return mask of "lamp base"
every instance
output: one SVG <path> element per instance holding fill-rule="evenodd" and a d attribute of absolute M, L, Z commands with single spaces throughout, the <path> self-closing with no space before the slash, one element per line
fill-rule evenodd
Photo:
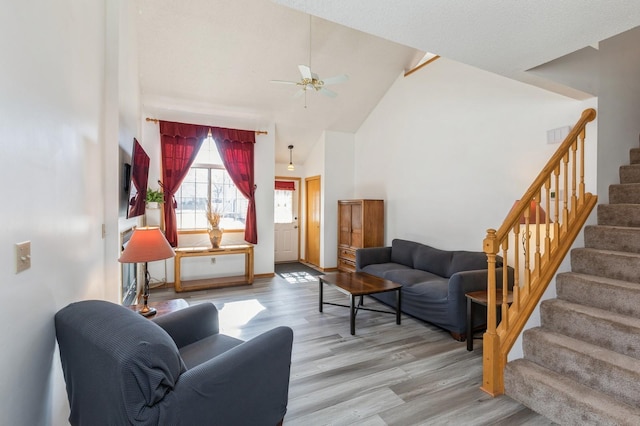
<path fill-rule="evenodd" d="M 146 305 L 137 312 L 140 314 L 146 317 L 150 316 L 155 315 L 157 311 L 156 310 L 155 308 L 151 308 Z"/>
<path fill-rule="evenodd" d="M 138 312 L 142 315 L 146 317 L 151 316 L 156 314 L 156 309 L 148 307 L 149 288 L 150 274 L 147 267 L 147 263 L 145 261 L 145 280 L 143 297 L 144 303 L 143 307 Z"/>

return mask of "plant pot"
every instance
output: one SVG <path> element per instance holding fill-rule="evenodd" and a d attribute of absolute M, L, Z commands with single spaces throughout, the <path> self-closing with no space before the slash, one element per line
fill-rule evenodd
<path fill-rule="evenodd" d="M 159 207 L 159 203 L 157 202 L 147 202 L 147 208 L 153 209 L 157 209 Z"/>
<path fill-rule="evenodd" d="M 222 229 L 218 227 L 216 227 L 209 229 L 209 231 L 208 231 L 212 247 L 213 248 L 219 248 L 220 246 L 221 241 L 223 233 Z"/>

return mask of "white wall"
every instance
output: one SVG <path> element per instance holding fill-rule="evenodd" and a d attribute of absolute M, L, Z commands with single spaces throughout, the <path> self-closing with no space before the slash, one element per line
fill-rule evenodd
<path fill-rule="evenodd" d="M 595 100 L 581 102 L 442 58 L 409 77 L 400 76 L 355 135 L 355 198 L 380 198 L 385 200 L 385 240 L 388 245 L 395 237 L 421 242 L 438 248 L 482 251 L 482 243 L 487 229 L 499 227 L 515 201 L 521 197 L 558 146 L 546 144 L 546 130 L 576 123 L 584 109 L 595 106 Z M 587 191 L 595 192 L 595 154 L 597 147 L 597 132 L 593 125 L 588 130 L 587 156 L 590 160 L 586 183 Z M 553 282 L 546 296 L 556 295 Z"/>
<path fill-rule="evenodd" d="M 407 78 L 400 77 L 356 134 L 355 195 L 364 198 L 381 198 L 386 200 L 386 240 L 389 244 L 393 238 L 404 238 L 422 242 L 444 249 L 482 250 L 482 242 L 488 228 L 499 226 L 516 199 L 520 198 L 557 147 L 546 143 L 546 130 L 575 123 L 585 107 L 582 103 L 449 60 L 441 59 Z"/>
<path fill-rule="evenodd" d="M 318 141 L 314 144 L 304 165 L 305 177 L 321 176 L 321 221 L 320 244 L 320 267 L 326 269 L 332 269 L 337 267 L 337 200 L 354 198 L 354 134 L 335 131 L 324 131 Z M 301 233 L 301 250 L 304 254 L 306 237 L 305 232 L 305 223 Z"/>
<path fill-rule="evenodd" d="M 598 138 L 601 142 L 598 151 L 598 182 L 599 204 L 608 202 L 608 185 L 619 183 L 619 166 L 629 163 L 629 149 L 640 147 L 638 140 L 640 131 L 640 55 L 637 48 L 640 38 L 640 27 L 599 43 L 600 60 L 599 67 L 599 120 Z"/>
<path fill-rule="evenodd" d="M 109 165 L 105 171 L 105 216 L 107 224 L 105 266 L 107 272 L 105 283 L 117 283 L 113 290 L 117 292 L 117 301 L 122 300 L 121 287 L 121 277 L 122 265 L 116 261 L 120 254 L 122 243 L 120 233 L 143 224 L 143 217 L 126 219 L 128 197 L 129 193 L 124 191 L 124 162 L 131 164 L 134 137 L 139 140 L 141 134 L 140 115 L 140 94 L 138 64 L 137 34 L 135 24 L 137 9 L 135 2 L 111 2 L 107 4 L 109 13 L 117 14 L 115 18 L 109 20 L 110 24 L 106 32 L 111 40 L 107 54 L 109 67 L 114 69 L 107 76 L 105 84 L 105 94 L 107 100 L 105 132 L 108 132 L 105 140 L 117 140 L 118 144 L 105 144 L 105 163 Z M 138 273 L 144 273 L 141 264 Z M 118 167 L 112 167 L 116 163 Z M 117 232 L 111 231 L 117 228 Z"/>
<path fill-rule="evenodd" d="M 310 150 L 304 165 L 305 175 L 301 185 L 305 188 L 305 179 L 311 177 L 320 176 L 321 194 L 321 204 L 322 208 L 320 221 L 321 225 L 320 258 L 320 266 L 322 266 L 324 254 L 323 249 L 324 245 L 322 236 L 324 235 L 326 228 L 324 225 L 324 209 L 325 205 L 324 196 L 324 179 L 323 175 L 325 170 L 325 135 L 323 133 Z M 306 260 L 306 221 L 303 220 L 301 224 L 301 242 L 300 240 L 301 253 L 300 257 Z M 306 196 L 306 192 L 304 192 L 303 205 L 303 214 L 306 219 L 306 208 L 305 204 Z"/>
<path fill-rule="evenodd" d="M 323 225 L 326 231 L 322 234 L 323 240 L 321 266 L 326 269 L 337 268 L 338 209 L 337 200 L 352 199 L 354 194 L 354 149 L 355 141 L 354 134 L 332 131 L 324 131 L 325 141 L 325 157 L 329 160 L 325 163 L 323 192 L 324 206 L 324 218 Z"/>
<path fill-rule="evenodd" d="M 0 19 L 0 38 L 4 60 L 0 72 L 0 127 L 2 131 L 0 169 L 6 183 L 3 196 L 7 202 L 0 205 L 0 219 L 5 226 L 0 239 L 0 281 L 3 295 L 0 301 L 0 338 L 9 344 L 0 353 L 1 374 L 0 389 L 0 423 L 10 425 L 65 424 L 68 411 L 55 339 L 53 317 L 56 311 L 72 301 L 91 298 L 117 300 L 118 282 L 105 283 L 104 258 L 117 255 L 115 246 L 106 251 L 101 224 L 107 224 L 107 234 L 117 234 L 117 214 L 105 219 L 106 204 L 119 198 L 114 186 L 103 177 L 116 175 L 119 109 L 118 94 L 118 43 L 122 2 L 90 2 L 53 0 L 48 2 L 5 2 Z M 32 246 L 32 267 L 19 274 L 15 273 L 15 243 L 28 240 Z"/>

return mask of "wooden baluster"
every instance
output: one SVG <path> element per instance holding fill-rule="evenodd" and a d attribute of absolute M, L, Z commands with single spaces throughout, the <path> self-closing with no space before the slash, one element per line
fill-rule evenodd
<path fill-rule="evenodd" d="M 583 129 L 579 136 L 579 140 L 580 146 L 579 145 L 580 155 L 580 172 L 579 195 L 579 203 L 581 206 L 584 202 L 585 193 L 584 172 L 584 161 L 585 161 L 584 142 L 586 129 Z"/>
<path fill-rule="evenodd" d="M 554 242 L 554 248 L 558 247 L 559 242 L 560 226 L 559 216 L 560 208 L 560 184 L 559 180 L 560 170 L 560 165 L 558 164 L 554 171 L 555 182 L 554 186 L 555 190 L 554 207 Z"/>
<path fill-rule="evenodd" d="M 564 180 L 563 193 L 563 206 L 564 204 L 562 215 L 562 226 L 563 232 L 567 232 L 568 226 L 569 211 L 568 210 L 568 166 L 569 156 L 568 151 L 563 157 L 564 170 L 564 174 L 563 176 Z"/>
<path fill-rule="evenodd" d="M 514 289 L 520 286 L 520 275 L 521 267 L 519 247 L 520 247 L 520 225 L 518 220 L 512 229 L 513 241 L 513 258 L 514 280 Z M 517 311 L 519 308 L 519 302 L 514 296 L 514 309 Z"/>
<path fill-rule="evenodd" d="M 576 158 L 577 148 L 577 138 L 571 146 L 572 162 L 572 178 L 571 207 L 570 216 L 573 220 L 576 216 L 577 206 L 577 197 L 576 193 L 577 181 L 577 172 L 576 168 L 577 168 L 576 164 L 577 162 Z"/>
<path fill-rule="evenodd" d="M 508 238 L 505 238 L 502 244 L 503 269 L 502 278 L 502 291 L 503 297 L 501 309 L 502 309 L 502 320 L 500 324 L 503 330 L 507 330 L 509 327 L 510 321 L 508 309 L 509 307 L 507 303 L 508 297 L 508 269 L 506 263 L 508 252 Z"/>
<path fill-rule="evenodd" d="M 541 234 L 540 230 L 541 226 L 540 213 L 540 194 L 541 190 L 539 188 L 538 193 L 534 199 L 536 208 L 535 211 L 535 236 L 536 234 L 535 244 L 536 248 L 534 256 L 534 275 L 537 279 L 540 274 L 541 254 L 540 250 L 541 238 Z"/>
<path fill-rule="evenodd" d="M 545 182 L 545 189 L 546 195 L 545 204 L 546 208 L 545 223 L 545 233 L 544 256 L 544 263 L 546 264 L 550 258 L 551 252 L 550 222 L 550 218 L 552 213 L 551 209 L 550 196 L 551 176 L 550 174 Z"/>
<path fill-rule="evenodd" d="M 522 237 L 523 243 L 524 265 L 524 287 L 527 295 L 530 291 L 531 269 L 530 264 L 531 253 L 530 248 L 530 239 L 531 235 L 530 228 L 530 204 L 531 200 L 521 200 L 526 202 L 526 208 L 523 213 L 525 220 L 525 225 L 524 232 Z"/>

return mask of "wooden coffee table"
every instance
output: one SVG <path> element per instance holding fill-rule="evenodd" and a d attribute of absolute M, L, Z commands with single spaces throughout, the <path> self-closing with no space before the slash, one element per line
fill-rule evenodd
<path fill-rule="evenodd" d="M 362 272 L 346 272 L 342 273 L 330 274 L 319 276 L 319 312 L 323 312 L 323 305 L 325 304 L 350 308 L 350 331 L 351 335 L 355 335 L 355 317 L 359 309 L 385 313 L 391 313 L 396 315 L 396 324 L 401 324 L 401 285 L 391 281 L 384 279 Z M 390 291 L 396 291 L 396 307 L 395 312 L 367 308 L 363 307 L 363 296 Z M 323 302 L 323 284 L 328 284 L 333 286 L 340 291 L 350 296 L 350 305 L 345 305 L 328 302 Z M 360 297 L 358 304 L 355 304 L 356 295 Z"/>

